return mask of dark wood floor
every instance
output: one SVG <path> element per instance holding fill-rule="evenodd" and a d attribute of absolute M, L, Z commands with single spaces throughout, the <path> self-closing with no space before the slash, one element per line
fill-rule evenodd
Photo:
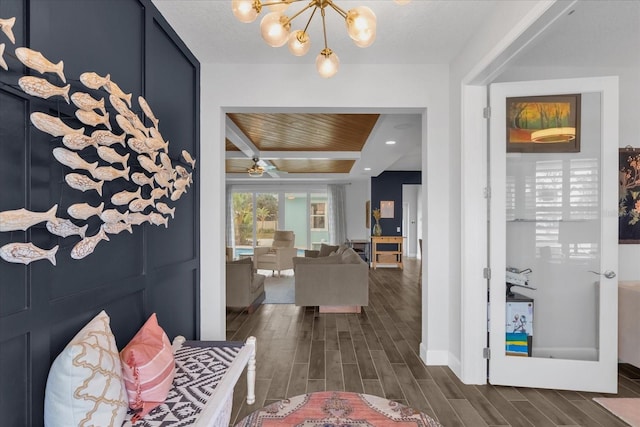
<path fill-rule="evenodd" d="M 319 314 L 314 307 L 303 308 L 285 304 L 263 305 L 250 315 L 245 312 L 227 312 L 227 340 L 244 340 L 253 334 L 258 342 L 257 363 L 256 404 L 246 406 L 246 378 L 241 378 L 234 392 L 232 425 L 256 409 L 281 399 L 315 391 L 340 390 L 365 393 L 380 396 L 403 403 L 423 412 L 440 421 L 445 427 L 466 426 L 627 426 L 590 399 L 599 394 L 485 385 L 464 385 L 448 367 L 425 366 L 419 358 L 419 346 L 421 339 L 421 302 L 418 280 L 419 262 L 407 259 L 404 271 L 393 269 L 380 269 L 370 271 L 370 305 L 360 314 Z M 630 365 L 619 365 L 619 397 L 640 397 L 640 370 Z"/>

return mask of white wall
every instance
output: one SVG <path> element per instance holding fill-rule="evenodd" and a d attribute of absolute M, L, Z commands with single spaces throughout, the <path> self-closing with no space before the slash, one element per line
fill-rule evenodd
<path fill-rule="evenodd" d="M 550 79 L 576 77 L 586 77 L 619 75 L 620 125 L 618 146 L 623 147 L 630 145 L 636 148 L 640 147 L 640 120 L 638 120 L 638 99 L 640 99 L 640 67 L 607 67 L 595 68 L 553 67 L 512 67 L 499 77 L 499 82 Z M 619 246 L 619 260 L 618 277 L 620 281 L 640 280 L 640 244 L 624 244 Z"/>
<path fill-rule="evenodd" d="M 201 250 L 202 267 L 201 330 L 202 339 L 223 339 L 225 335 L 225 322 L 223 262 L 224 236 L 224 112 L 229 111 L 267 111 L 326 112 L 374 112 L 422 113 L 423 169 L 437 177 L 447 176 L 449 169 L 449 118 L 448 67 L 440 65 L 417 65 L 411 66 L 356 64 L 343 64 L 339 73 L 330 80 L 320 79 L 310 65 L 236 65 L 202 64 L 201 75 L 201 107 L 202 140 L 200 165 L 202 183 L 201 204 L 202 223 Z M 426 274 L 423 278 L 423 340 L 421 351 L 423 358 L 435 362 L 447 363 L 449 327 L 448 270 L 443 268 L 430 269 L 425 265 Z M 429 235 L 430 256 L 428 262 L 438 266 L 449 265 L 450 215 L 448 210 L 450 193 L 448 185 L 434 179 L 428 189 L 423 188 L 423 199 L 428 207 L 423 235 Z M 269 76 L 263 82 L 260 76 Z M 427 180 L 423 171 L 423 183 Z"/>
<path fill-rule="evenodd" d="M 352 181 L 351 184 L 346 186 L 347 235 L 348 239 L 363 240 L 369 239 L 370 231 L 366 226 L 365 205 L 367 200 L 370 200 L 370 179 L 365 180 Z"/>

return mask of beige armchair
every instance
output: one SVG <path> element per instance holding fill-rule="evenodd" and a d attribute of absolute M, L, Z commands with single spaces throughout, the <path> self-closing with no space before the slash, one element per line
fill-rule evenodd
<path fill-rule="evenodd" d="M 293 231 L 281 231 L 274 232 L 274 238 L 271 247 L 254 247 L 254 265 L 256 269 L 271 270 L 275 273 L 276 270 L 279 276 L 281 270 L 293 269 L 293 258 L 297 256 L 297 250 L 294 246 L 295 242 L 295 235 Z"/>
<path fill-rule="evenodd" d="M 265 292 L 264 288 L 265 276 L 260 274 L 254 273 L 251 258 L 246 258 L 235 261 L 228 261 L 226 264 L 226 307 L 238 307 L 247 308 L 249 313 L 253 312 L 257 306 L 259 306 L 265 297 Z"/>

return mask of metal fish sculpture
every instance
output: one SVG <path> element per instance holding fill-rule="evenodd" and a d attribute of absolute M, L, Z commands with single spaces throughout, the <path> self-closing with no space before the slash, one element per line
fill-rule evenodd
<path fill-rule="evenodd" d="M 164 150 L 166 154 L 168 148 L 169 143 L 167 140 L 166 142 L 158 138 L 152 137 L 150 138 L 146 138 L 144 139 L 145 143 L 151 150 L 156 151 Z"/>
<path fill-rule="evenodd" d="M 160 202 L 156 203 L 155 207 L 158 211 L 159 212 L 166 215 L 171 215 L 172 220 L 174 217 L 175 211 L 175 207 L 173 208 L 169 208 L 169 206 L 164 203 Z"/>
<path fill-rule="evenodd" d="M 177 201 L 185 192 L 185 190 L 183 189 L 177 189 L 173 191 L 170 198 L 173 201 Z"/>
<path fill-rule="evenodd" d="M 93 253 L 96 247 L 100 241 L 104 240 L 109 241 L 109 239 L 105 232 L 104 228 L 102 226 L 99 231 L 95 236 L 87 237 L 83 239 L 75 245 L 71 252 L 71 257 L 74 259 L 81 259 Z"/>
<path fill-rule="evenodd" d="M 78 109 L 75 113 L 76 117 L 83 123 L 95 127 L 101 124 L 105 126 L 110 130 L 112 130 L 111 124 L 109 121 L 109 113 L 102 115 L 98 114 L 92 110 L 88 111 Z"/>
<path fill-rule="evenodd" d="M 117 151 L 109 147 L 103 146 L 99 146 L 97 149 L 98 156 L 102 159 L 112 164 L 115 163 L 120 163 L 124 167 L 126 167 L 128 160 L 130 156 L 130 153 L 123 155 L 118 154 Z"/>
<path fill-rule="evenodd" d="M 72 235 L 78 235 L 82 238 L 84 238 L 88 227 L 88 223 L 82 227 L 79 227 L 69 220 L 70 219 L 55 218 L 55 220 L 47 221 L 46 226 L 47 230 L 52 234 L 65 238 Z"/>
<path fill-rule="evenodd" d="M 189 178 L 187 177 L 185 178 L 178 178 L 173 184 L 174 188 L 178 189 L 179 190 L 185 190 L 186 192 L 186 188 L 189 184 Z"/>
<path fill-rule="evenodd" d="M 95 207 L 92 206 L 87 203 L 80 203 L 69 206 L 67 211 L 73 218 L 78 219 L 85 220 L 95 215 L 99 216 L 103 212 L 104 204 L 102 202 L 99 206 Z"/>
<path fill-rule="evenodd" d="M 123 231 L 126 230 L 131 234 L 133 233 L 132 228 L 132 224 L 123 222 L 112 222 L 110 223 L 104 223 L 103 227 L 106 233 L 111 234 L 118 234 Z"/>
<path fill-rule="evenodd" d="M 94 72 L 85 72 L 80 75 L 80 80 L 83 85 L 88 88 L 96 90 L 107 84 L 110 80 L 110 76 L 108 73 L 105 77 L 101 77 L 101 76 Z"/>
<path fill-rule="evenodd" d="M 145 173 L 136 172 L 131 175 L 131 178 L 133 182 L 140 186 L 148 185 L 152 187 L 153 187 L 154 181 L 154 180 L 153 176 L 149 177 L 144 174 Z"/>
<path fill-rule="evenodd" d="M 155 188 L 150 192 L 150 197 L 154 199 L 159 199 L 163 197 L 168 197 L 168 188 Z"/>
<path fill-rule="evenodd" d="M 6 62 L 3 57 L 4 52 L 5 48 L 5 44 L 1 42 L 0 47 L 0 68 L 2 68 L 6 71 L 8 71 L 8 66 Z"/>
<path fill-rule="evenodd" d="M 35 112 L 30 115 L 31 121 L 36 128 L 55 137 L 59 136 L 63 136 L 70 133 L 83 133 L 85 128 L 73 129 L 65 124 L 57 117 L 51 116 L 41 112 Z"/>
<path fill-rule="evenodd" d="M 104 223 L 114 223 L 122 221 L 126 221 L 129 213 L 128 211 L 124 213 L 119 212 L 117 209 L 110 209 L 103 211 L 100 215 L 100 217 Z"/>
<path fill-rule="evenodd" d="M 81 169 L 91 171 L 95 170 L 99 162 L 89 163 L 82 159 L 76 152 L 70 151 L 66 149 L 61 147 L 53 148 L 53 154 L 56 159 L 61 163 L 73 169 Z"/>
<path fill-rule="evenodd" d="M 131 107 L 131 99 L 132 95 L 131 93 L 127 94 L 113 81 L 109 80 L 104 85 L 104 89 L 109 93 L 127 102 L 128 106 Z"/>
<path fill-rule="evenodd" d="M 27 265 L 32 262 L 43 259 L 47 259 L 55 266 L 56 264 L 56 260 L 55 256 L 59 247 L 58 244 L 49 250 L 42 249 L 36 246 L 32 243 L 10 243 L 0 247 L 0 257 L 4 260 L 11 263 L 21 263 Z"/>
<path fill-rule="evenodd" d="M 65 176 L 65 180 L 68 185 L 72 188 L 79 190 L 83 192 L 90 190 L 95 190 L 102 197 L 102 190 L 104 182 L 102 180 L 97 182 L 93 180 L 87 176 L 80 174 L 74 173 L 70 173 Z"/>
<path fill-rule="evenodd" d="M 92 132 L 91 137 L 97 144 L 105 146 L 110 146 L 114 144 L 119 144 L 126 148 L 125 141 L 126 133 L 122 133 L 121 135 L 116 135 L 109 131 L 103 130 L 96 130 Z"/>
<path fill-rule="evenodd" d="M 127 145 L 134 151 L 140 154 L 148 154 L 154 162 L 158 154 L 152 149 L 147 146 L 143 140 L 136 138 L 129 138 L 127 141 Z"/>
<path fill-rule="evenodd" d="M 109 95 L 109 101 L 116 111 L 130 122 L 137 116 L 129 109 L 123 100 L 118 97 L 114 95 Z"/>
<path fill-rule="evenodd" d="M 120 128 L 128 134 L 133 136 L 139 139 L 144 140 L 146 137 L 144 133 L 134 127 L 125 117 L 120 114 L 116 115 L 116 121 Z"/>
<path fill-rule="evenodd" d="M 129 177 L 130 167 L 126 167 L 123 171 L 109 166 L 102 166 L 90 171 L 91 175 L 96 179 L 107 181 L 112 181 L 118 178 L 123 178 L 129 181 Z"/>
<path fill-rule="evenodd" d="M 182 150 L 181 154 L 183 159 L 189 164 L 190 164 L 192 169 L 195 169 L 195 165 L 196 161 L 192 157 L 186 150 Z"/>
<path fill-rule="evenodd" d="M 82 92 L 76 92 L 71 95 L 71 101 L 79 108 L 86 111 L 100 110 L 104 116 L 106 112 L 104 98 L 98 100 L 94 98 L 90 95 L 86 93 Z"/>
<path fill-rule="evenodd" d="M 0 232 L 16 231 L 19 230 L 25 231 L 32 226 L 45 221 L 50 221 L 55 219 L 58 206 L 57 204 L 45 212 L 35 212 L 22 208 L 17 210 L 13 210 L 0 212 Z"/>
<path fill-rule="evenodd" d="M 157 130 L 158 126 L 159 121 L 155 116 L 153 112 L 144 97 L 140 96 L 138 98 L 138 102 L 144 113 L 146 117 L 150 119 Z"/>
<path fill-rule="evenodd" d="M 111 203 L 118 206 L 126 205 L 132 200 L 137 198 L 141 198 L 141 188 L 138 188 L 136 192 L 131 192 L 124 190 L 112 195 L 111 199 Z"/>
<path fill-rule="evenodd" d="M 129 214 L 127 218 L 127 223 L 134 225 L 140 225 L 144 223 L 145 222 L 149 222 L 149 216 L 138 212 L 129 213 Z"/>
<path fill-rule="evenodd" d="M 62 143 L 68 148 L 76 151 L 80 151 L 89 146 L 96 146 L 97 144 L 93 138 L 80 133 L 70 133 L 63 136 Z"/>
<path fill-rule="evenodd" d="M 12 44 L 15 44 L 15 38 L 12 29 L 15 23 L 16 19 L 15 17 L 10 17 L 12 18 L 4 19 L 0 18 L 0 30 L 8 37 Z"/>
<path fill-rule="evenodd" d="M 153 211 L 150 215 L 149 213 L 149 219 L 150 223 L 151 223 L 158 226 L 163 225 L 167 228 L 168 228 L 168 218 L 158 213 L 154 212 Z"/>
<path fill-rule="evenodd" d="M 154 179 L 157 184 L 164 188 L 168 189 L 169 191 L 172 189 L 173 185 L 169 180 L 166 173 L 162 173 L 165 171 L 163 171 L 154 174 Z"/>
<path fill-rule="evenodd" d="M 141 212 L 145 210 L 148 206 L 155 206 L 155 200 L 152 198 L 148 199 L 139 198 L 132 200 L 129 204 L 129 210 L 132 212 Z"/>
<path fill-rule="evenodd" d="M 148 157 L 144 155 L 139 155 L 138 154 L 137 159 L 141 166 L 147 171 L 151 173 L 156 173 L 160 172 L 161 168 L 162 167 L 156 164 L 155 164 L 153 160 L 152 160 Z"/>
<path fill-rule="evenodd" d="M 162 150 L 163 149 L 165 153 L 168 153 L 168 149 L 169 141 L 165 141 L 165 140 L 158 129 L 156 128 L 149 128 L 150 133 L 152 138 L 156 139 L 157 141 L 161 142 L 162 146 Z"/>
<path fill-rule="evenodd" d="M 30 76 L 24 76 L 19 79 L 18 83 L 21 89 L 26 93 L 30 95 L 45 99 L 47 99 L 53 96 L 62 96 L 68 104 L 69 102 L 69 95 L 70 84 L 63 87 L 59 87 L 52 84 L 42 78 Z"/>
<path fill-rule="evenodd" d="M 145 134 L 145 136 L 149 136 L 149 128 L 145 127 L 141 120 L 140 119 L 137 115 L 134 115 L 130 121 L 131 124 L 137 129 Z"/>
<path fill-rule="evenodd" d="M 186 178 L 190 176 L 190 175 L 186 169 L 180 165 L 176 165 L 175 169 L 177 173 L 180 177 Z"/>
<path fill-rule="evenodd" d="M 66 80 L 63 69 L 64 65 L 62 60 L 55 64 L 48 60 L 40 52 L 24 47 L 15 48 L 15 53 L 17 57 L 24 65 L 41 73 L 51 72 L 56 73 L 66 85 Z"/>
<path fill-rule="evenodd" d="M 160 153 L 159 157 L 162 165 L 165 171 L 169 172 L 173 172 L 173 168 L 170 157 L 165 153 Z"/>

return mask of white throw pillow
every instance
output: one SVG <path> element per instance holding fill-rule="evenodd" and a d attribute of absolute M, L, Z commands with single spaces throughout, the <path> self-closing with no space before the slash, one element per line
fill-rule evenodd
<path fill-rule="evenodd" d="M 128 401 L 121 370 L 119 354 L 114 337 L 110 328 L 110 318 L 103 310 L 80 330 L 54 361 L 50 370 L 46 386 L 44 415 L 45 427 L 94 426 L 121 426 L 127 413 Z"/>

